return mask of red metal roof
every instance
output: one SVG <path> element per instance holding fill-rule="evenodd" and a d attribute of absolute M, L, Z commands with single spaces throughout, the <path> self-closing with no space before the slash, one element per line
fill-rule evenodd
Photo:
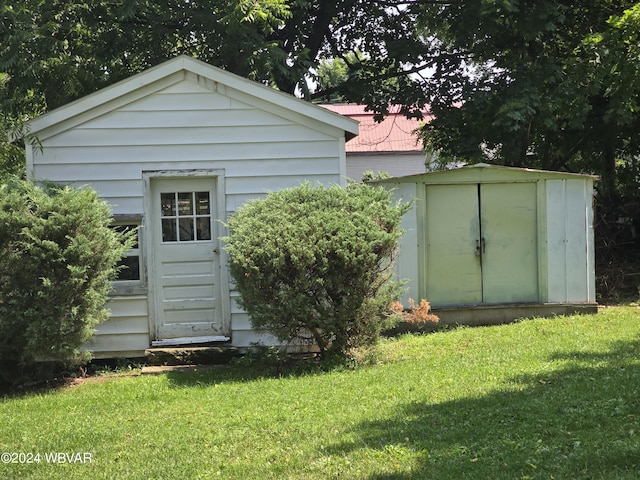
<path fill-rule="evenodd" d="M 346 142 L 346 153 L 413 152 L 422 152 L 422 146 L 415 131 L 420 125 L 430 120 L 431 116 L 428 112 L 423 112 L 423 120 L 413 119 L 408 119 L 403 115 L 399 113 L 400 107 L 391 107 L 389 113 L 381 123 L 374 120 L 374 112 L 365 111 L 365 105 L 353 104 L 325 104 L 321 106 L 336 113 L 349 117 L 360 122 L 358 136 Z"/>

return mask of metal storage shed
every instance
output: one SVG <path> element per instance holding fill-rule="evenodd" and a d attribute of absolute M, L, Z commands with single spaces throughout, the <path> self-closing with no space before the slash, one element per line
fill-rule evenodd
<path fill-rule="evenodd" d="M 480 324 L 500 323 L 531 315 L 552 315 L 596 310 L 593 229 L 593 188 L 594 176 L 478 164 L 453 170 L 382 180 L 381 184 L 393 189 L 398 198 L 415 200 L 414 208 L 405 216 L 403 226 L 406 232 L 402 240 L 396 269 L 399 277 L 408 280 L 408 291 L 403 300 L 426 298 L 445 323 Z"/>

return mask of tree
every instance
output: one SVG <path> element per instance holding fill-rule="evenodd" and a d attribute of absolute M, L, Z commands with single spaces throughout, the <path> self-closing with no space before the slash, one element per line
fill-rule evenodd
<path fill-rule="evenodd" d="M 402 233 L 399 227 L 401 218 L 409 208 L 408 204 L 391 204 L 389 190 L 364 184 L 354 184 L 345 189 L 338 186 L 323 188 L 304 184 L 299 187 L 270 193 L 266 198 L 253 201 L 243 206 L 229 220 L 229 237 L 224 239 L 230 259 L 230 269 L 240 295 L 238 302 L 249 313 L 254 328 L 269 331 L 282 341 L 313 341 L 323 353 L 345 354 L 349 349 L 376 341 L 381 330 L 392 327 L 391 305 L 399 293 L 399 283 L 391 280 L 392 260 Z"/>
<path fill-rule="evenodd" d="M 9 74 L 11 96 L 20 112 L 28 110 L 24 101 L 29 95 L 42 108 L 51 109 L 162 61 L 179 53 L 186 53 L 245 77 L 270 84 L 283 91 L 293 93 L 297 90 L 315 98 L 322 98 L 326 92 L 311 93 L 307 83 L 314 75 L 313 70 L 325 58 L 342 58 L 349 66 L 351 81 L 344 89 L 354 95 L 358 83 L 367 90 L 358 92 L 361 97 L 370 96 L 391 77 L 398 76 L 410 77 L 410 65 L 426 63 L 424 45 L 415 31 L 415 16 L 404 5 L 411 2 L 371 0 L 344 0 L 338 1 L 238 0 L 187 2 L 180 0 L 145 1 L 125 0 L 116 3 L 102 0 L 69 3 L 59 0 L 39 0 L 0 6 L 3 28 L 0 33 L 0 71 Z M 399 91 L 386 91 L 376 95 L 405 95 Z M 353 61 L 353 54 L 359 51 L 366 52 Z M 342 86 L 333 86 L 333 90 L 343 90 Z"/>
<path fill-rule="evenodd" d="M 496 163 L 552 169 L 593 172 L 600 175 L 599 196 L 610 204 L 617 200 L 616 165 L 631 162 L 640 153 L 637 133 L 640 126 L 638 71 L 640 63 L 637 53 L 638 7 L 633 1 L 611 2 L 604 0 L 570 3 L 547 0 L 467 0 L 458 2 L 421 6 L 422 27 L 439 47 L 437 65 L 431 81 L 430 102 L 435 119 L 424 127 L 423 136 L 426 143 L 448 157 L 476 161 L 489 160 Z"/>
<path fill-rule="evenodd" d="M 428 104 L 436 118 L 424 130 L 426 146 L 466 161 L 490 160 L 499 163 L 575 171 L 591 171 L 601 175 L 600 196 L 615 203 L 618 181 L 628 179 L 638 153 L 637 62 L 637 6 L 635 1 L 592 0 L 571 3 L 548 0 L 463 0 L 456 2 L 437 0 L 206 0 L 195 2 L 180 0 L 86 0 L 70 3 L 59 0 L 34 0 L 0 3 L 0 76 L 4 77 L 0 100 L 5 126 L 15 128 L 26 120 L 183 52 L 246 77 L 317 102 L 334 98 L 365 104 L 381 118 L 391 105 L 400 105 L 404 115 L 419 118 Z M 337 77 L 327 83 L 325 74 L 327 65 L 342 69 Z"/>
<path fill-rule="evenodd" d="M 31 365 L 40 360 L 52 360 L 71 363 L 80 362 L 88 358 L 88 352 L 79 352 L 80 347 L 93 335 L 95 325 L 107 319 L 108 312 L 104 307 L 122 253 L 131 247 L 134 233 L 119 233 L 110 227 L 112 219 L 108 205 L 99 199 L 95 191 L 86 188 L 81 190 L 51 185 L 41 188 L 27 182 L 14 179 L 0 187 L 0 375 L 9 380 L 20 378 L 20 369 Z"/>
<path fill-rule="evenodd" d="M 246 0 L 191 2 L 180 0 L 151 1 L 125 0 L 118 2 L 104 0 L 69 2 L 58 0 L 27 1 L 0 4 L 2 28 L 0 32 L 0 70 L 9 76 L 3 103 L 3 111 L 31 115 L 50 110 L 161 62 L 180 53 L 187 53 L 244 76 L 261 81 L 268 77 L 267 70 L 277 59 L 276 45 L 267 38 L 289 15 L 289 9 L 284 0 L 264 0 L 259 2 Z"/>
<path fill-rule="evenodd" d="M 340 58 L 321 60 L 317 70 L 317 76 L 318 87 L 320 90 L 333 89 L 345 82 L 348 78 L 348 67 L 345 61 Z M 345 101 L 344 97 L 336 93 L 328 94 L 325 100 L 329 102 L 343 102 Z"/>
<path fill-rule="evenodd" d="M 9 141 L 7 130 L 10 128 L 7 119 L 0 114 L 0 184 L 4 183 L 14 176 L 23 177 L 25 173 L 24 150 L 18 146 Z"/>
<path fill-rule="evenodd" d="M 62 0 L 0 0 L 0 72 L 4 85 L 0 90 L 1 129 L 16 129 L 29 119 L 67 103 L 179 54 L 187 54 L 247 78 L 268 84 L 288 93 L 300 93 L 310 100 L 326 99 L 337 95 L 353 102 L 364 102 L 383 114 L 390 103 L 405 105 L 404 112 L 418 117 L 424 105 L 423 89 L 410 75 L 429 63 L 424 45 L 415 29 L 416 17 L 406 5 L 414 2 L 379 0 L 343 0 L 332 2 L 321 0 L 208 0 L 193 2 L 182 0 L 82 0 L 70 3 Z M 348 74 L 344 82 L 315 92 L 316 69 L 324 59 L 339 58 L 348 63 Z"/>

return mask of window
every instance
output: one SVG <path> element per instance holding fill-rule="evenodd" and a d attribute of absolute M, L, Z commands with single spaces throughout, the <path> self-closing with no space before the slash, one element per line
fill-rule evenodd
<path fill-rule="evenodd" d="M 138 233 L 135 243 L 131 249 L 124 254 L 118 265 L 121 268 L 116 279 L 118 281 L 134 281 L 139 282 L 141 279 L 140 265 L 141 266 L 140 258 L 139 235 Z M 117 232 L 126 232 L 136 229 L 140 226 L 136 224 L 120 224 L 113 227 Z"/>
<path fill-rule="evenodd" d="M 143 234 L 141 229 L 142 221 L 142 215 L 136 215 L 127 214 L 123 215 L 114 215 L 114 225 L 111 227 L 118 231 L 123 232 L 136 230 L 136 239 L 134 244 L 131 249 L 126 252 L 118 264 L 119 267 L 124 267 L 119 270 L 117 277 L 112 285 L 111 295 L 122 296 L 147 294 L 146 287 L 144 260 L 141 247 L 143 243 Z"/>
<path fill-rule="evenodd" d="M 210 194 L 207 190 L 203 192 L 176 192 L 160 194 L 161 206 L 162 241 L 167 242 L 211 241 L 211 219 Z"/>

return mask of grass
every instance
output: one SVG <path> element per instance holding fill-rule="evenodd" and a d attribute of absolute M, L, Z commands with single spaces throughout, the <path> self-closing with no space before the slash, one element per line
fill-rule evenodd
<path fill-rule="evenodd" d="M 157 376 L 108 377 L 73 387 L 0 399 L 0 452 L 41 453 L 41 463 L 0 465 L 0 478 L 63 479 L 251 479 L 636 479 L 640 470 L 640 307 L 609 307 L 597 315 L 529 320 L 506 326 L 457 329 L 384 341 L 375 353 L 378 363 L 367 367 L 273 377 L 239 366 Z M 48 452 L 90 452 L 91 463 L 47 464 L 44 454 Z"/>

